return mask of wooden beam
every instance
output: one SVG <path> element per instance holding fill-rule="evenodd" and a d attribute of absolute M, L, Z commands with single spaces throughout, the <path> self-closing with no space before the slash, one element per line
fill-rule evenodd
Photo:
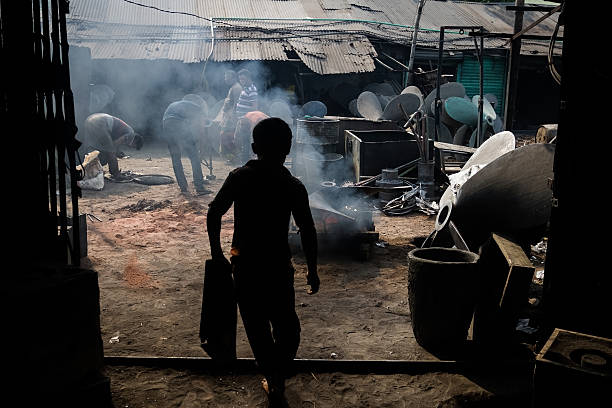
<path fill-rule="evenodd" d="M 515 40 L 526 32 L 530 30 L 544 20 L 549 17 L 554 13 L 560 10 L 561 9 L 561 5 L 559 5 L 541 17 L 531 24 L 512 36 L 511 41 Z"/>
<path fill-rule="evenodd" d="M 509 63 L 509 68 L 507 73 L 505 105 L 504 120 L 504 129 L 510 131 L 513 129 L 514 125 L 518 89 L 519 69 L 519 65 L 521 45 L 521 38 L 520 36 L 511 41 Z M 515 35 L 521 31 L 523 27 L 523 11 L 517 10 L 515 15 L 514 32 Z M 524 6 L 524 0 L 516 0 L 516 6 L 520 8 Z"/>
<path fill-rule="evenodd" d="M 394 72 L 397 71 L 393 69 L 393 68 L 379 60 L 377 57 L 372 58 L 381 65 L 390 71 Z"/>
<path fill-rule="evenodd" d="M 471 147 L 442 142 L 436 141 L 434 141 L 434 147 L 440 150 L 448 151 L 458 153 L 473 154 L 477 149 Z"/>

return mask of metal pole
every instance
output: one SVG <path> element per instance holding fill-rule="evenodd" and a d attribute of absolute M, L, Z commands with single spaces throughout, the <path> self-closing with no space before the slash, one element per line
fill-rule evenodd
<path fill-rule="evenodd" d="M 54 74 L 53 88 L 56 113 L 54 124 L 54 131 L 55 147 L 57 154 L 57 170 L 59 197 L 59 212 L 60 240 L 66 247 L 67 251 L 70 250 L 70 243 L 68 233 L 66 189 L 66 165 L 65 160 L 66 146 L 64 138 L 64 131 L 65 119 L 63 103 L 64 101 L 64 91 L 60 73 L 62 68 L 61 54 L 59 10 L 59 0 L 51 0 L 51 6 L 52 24 L 51 37 L 53 49 L 52 52 L 52 63 Z M 78 228 L 78 219 L 73 222 L 77 222 Z"/>
<path fill-rule="evenodd" d="M 51 57 L 51 37 L 49 25 L 49 1 L 41 1 L 42 21 L 43 60 L 42 64 L 45 69 L 42 74 L 44 78 L 42 82 L 44 88 L 46 113 L 45 126 L 48 126 L 55 121 L 55 112 L 53 100 L 53 90 L 51 85 L 54 81 Z M 50 202 L 49 212 L 51 219 L 51 223 L 56 229 L 59 224 L 58 213 L 57 209 L 56 176 L 55 144 L 51 136 L 46 136 L 45 145 L 47 156 L 47 179 Z M 54 235 L 57 235 L 56 230 Z"/>
<path fill-rule="evenodd" d="M 73 266 L 80 266 L 80 261 L 82 249 L 80 245 L 80 218 L 78 202 L 78 197 L 80 197 L 80 188 L 77 183 L 76 163 L 75 156 L 80 143 L 75 137 L 77 129 L 75 122 L 74 99 L 70 83 L 69 48 L 66 27 L 66 16 L 69 12 L 69 2 L 65 0 L 60 0 L 59 7 L 59 24 L 62 55 L 62 67 L 65 111 L 63 136 L 66 140 L 71 187 L 72 219 L 72 243 L 71 262 Z"/>
<path fill-rule="evenodd" d="M 479 58 L 479 76 L 480 74 L 479 83 L 479 87 L 480 95 L 479 93 L 478 116 L 478 147 L 484 142 L 483 125 L 482 127 L 483 117 L 483 102 L 484 94 L 483 96 L 484 80 L 484 68 L 483 70 L 484 62 L 484 40 L 482 35 L 480 38 L 481 45 L 480 43 Z"/>
<path fill-rule="evenodd" d="M 417 13 L 415 19 L 411 44 L 411 49 L 409 58 L 407 78 L 406 82 L 406 86 L 412 85 L 414 80 L 414 61 L 416 52 L 416 48 L 418 32 L 423 8 L 426 0 L 420 0 L 417 9 Z"/>
<path fill-rule="evenodd" d="M 443 54 L 444 34 L 445 27 L 441 27 L 440 31 L 439 48 L 438 58 L 437 77 L 436 95 L 435 102 L 435 124 L 434 141 L 439 141 L 440 125 L 440 102 L 441 104 L 440 96 L 441 76 L 442 58 Z"/>
<path fill-rule="evenodd" d="M 519 36 L 511 42 L 510 50 L 509 65 L 507 76 L 504 119 L 504 129 L 510 131 L 514 128 L 516 104 L 518 87 L 519 65 L 521 42 L 521 37 Z M 515 15 L 514 34 L 518 33 L 522 30 L 523 22 L 523 13 L 524 0 L 516 0 L 517 11 Z"/>

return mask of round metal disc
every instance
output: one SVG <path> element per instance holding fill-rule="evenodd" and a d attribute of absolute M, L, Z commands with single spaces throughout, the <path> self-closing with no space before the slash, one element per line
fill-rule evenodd
<path fill-rule="evenodd" d="M 359 96 L 357 100 L 357 108 L 359 113 L 365 118 L 372 120 L 379 120 L 383 112 L 378 97 L 373 92 L 369 91 L 363 91 Z"/>
<path fill-rule="evenodd" d="M 456 96 L 457 97 L 464 97 L 466 94 L 465 87 L 461 83 L 457 82 L 448 82 L 440 86 L 440 99 L 444 100 L 450 97 Z M 424 101 L 423 109 L 431 109 L 432 103 L 436 97 L 436 89 L 433 89 L 427 96 Z M 434 114 L 434 111 L 428 111 L 427 114 L 432 115 Z"/>
<path fill-rule="evenodd" d="M 164 175 L 150 174 L 152 175 L 141 175 L 133 179 L 133 181 L 139 184 L 150 185 L 161 185 L 170 184 L 174 183 L 174 179 L 170 176 Z"/>
<path fill-rule="evenodd" d="M 412 93 L 407 93 L 405 94 L 401 94 L 391 99 L 383 111 L 382 118 L 385 119 L 396 121 L 406 120 L 402 111 L 400 103 L 407 115 L 410 115 L 416 111 L 421 105 L 421 101 L 417 95 Z"/>
<path fill-rule="evenodd" d="M 455 121 L 461 124 L 466 124 L 472 127 L 476 126 L 478 122 L 478 109 L 472 102 L 462 97 L 450 97 L 445 99 L 444 104 L 444 111 L 446 115 Z"/>
<path fill-rule="evenodd" d="M 308 116 L 323 117 L 327 114 L 327 107 L 324 103 L 320 101 L 314 100 L 315 101 L 310 101 L 306 103 L 302 106 L 302 109 L 304 116 Z"/>

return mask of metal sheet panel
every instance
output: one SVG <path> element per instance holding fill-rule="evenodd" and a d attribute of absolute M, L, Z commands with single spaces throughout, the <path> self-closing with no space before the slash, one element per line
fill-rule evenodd
<path fill-rule="evenodd" d="M 169 2 L 162 0 L 146 0 L 146 8 L 122 0 L 72 0 L 67 18 L 69 43 L 91 47 L 93 58 L 114 58 L 145 59 L 166 58 L 188 62 L 203 61 L 209 55 L 211 40 L 211 18 L 214 18 L 215 52 L 212 59 L 220 61 L 256 59 L 267 60 L 287 60 L 285 49 L 290 49 L 292 40 L 300 57 L 316 72 L 336 73 L 343 72 L 368 72 L 374 69 L 372 55 L 360 48 L 351 50 L 350 42 L 340 45 L 346 35 L 361 35 L 409 45 L 412 37 L 412 27 L 419 0 L 311 0 L 307 1 L 243 0 L 176 0 Z M 427 3 L 423 13 L 418 41 L 419 46 L 437 48 L 439 37 L 439 27 L 446 25 L 480 25 L 493 32 L 512 32 L 514 13 L 505 9 L 506 4 L 482 4 L 432 1 Z M 447 32 L 445 50 L 473 49 L 472 38 L 464 34 Z M 544 41 L 523 41 L 522 52 L 526 54 L 546 54 L 548 43 Z M 551 34 L 558 15 L 553 15 L 531 31 L 536 34 Z M 486 39 L 485 48 L 508 48 L 508 41 L 503 39 Z M 526 12 L 524 26 L 542 16 L 543 12 Z M 307 36 L 324 41 L 304 40 Z"/>
<path fill-rule="evenodd" d="M 503 108 L 505 91 L 506 75 L 506 58 L 498 58 L 487 56 L 484 59 L 483 72 L 484 76 L 483 81 L 483 94 L 493 93 L 498 99 L 498 103 L 495 107 L 496 113 L 501 115 L 504 111 Z M 480 69 L 478 61 L 475 57 L 470 56 L 466 56 L 462 64 L 458 65 L 458 70 L 457 81 L 464 85 L 466 91 L 466 95 L 471 98 L 475 95 L 479 94 L 480 82 Z"/>
<path fill-rule="evenodd" d="M 362 36 L 356 36 L 342 40 L 311 38 L 295 38 L 287 40 L 289 43 L 308 67 L 315 72 L 321 74 L 332 74 L 356 72 L 372 72 L 375 68 L 373 57 L 378 56 L 372 45 L 366 37 Z"/>

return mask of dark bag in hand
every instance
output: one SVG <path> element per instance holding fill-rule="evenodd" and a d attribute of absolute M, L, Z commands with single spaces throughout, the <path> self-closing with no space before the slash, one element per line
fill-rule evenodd
<path fill-rule="evenodd" d="M 209 258 L 205 263 L 204 284 L 199 335 L 202 348 L 211 358 L 224 361 L 236 359 L 236 341 L 237 307 L 231 270 L 231 264 L 216 262 Z"/>

